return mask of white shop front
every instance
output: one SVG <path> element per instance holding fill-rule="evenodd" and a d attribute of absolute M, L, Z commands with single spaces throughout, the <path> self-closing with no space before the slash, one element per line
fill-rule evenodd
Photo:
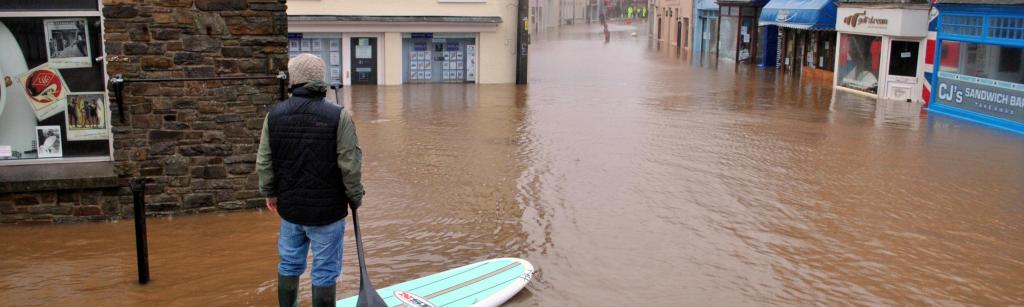
<path fill-rule="evenodd" d="M 849 91 L 869 96 L 902 101 L 919 101 L 923 87 L 926 82 L 923 68 L 929 17 L 929 7 L 926 5 L 901 8 L 882 8 L 870 6 L 838 7 L 836 26 L 838 34 L 834 84 L 837 89 Z"/>

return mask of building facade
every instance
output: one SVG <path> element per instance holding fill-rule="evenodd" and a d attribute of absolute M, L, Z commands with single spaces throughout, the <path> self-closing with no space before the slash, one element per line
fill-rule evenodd
<path fill-rule="evenodd" d="M 1024 1 L 954 1 L 937 1 L 937 38 L 933 49 L 935 61 L 932 72 L 932 90 L 930 111 L 1002 128 L 1024 134 L 1024 5 Z"/>
<path fill-rule="evenodd" d="M 925 0 L 902 1 L 879 1 L 845 0 L 840 3 L 837 11 L 836 24 L 838 39 L 835 69 L 835 85 L 839 89 L 878 98 L 912 102 L 921 100 L 921 95 L 925 80 L 923 67 L 927 44 L 930 4 Z"/>
<path fill-rule="evenodd" d="M 766 39 L 777 39 L 774 37 L 767 37 L 762 34 L 763 30 L 758 27 L 758 19 L 762 8 L 768 0 L 719 0 L 718 27 L 719 34 L 717 52 L 720 59 L 736 63 L 757 63 L 765 53 Z"/>
<path fill-rule="evenodd" d="M 777 65 L 781 70 L 797 74 L 803 77 L 827 80 L 831 82 L 834 70 L 836 35 L 835 28 L 837 8 L 834 2 L 830 0 L 815 0 L 809 1 L 787 0 L 772 0 L 763 8 L 760 18 L 759 25 L 765 27 L 767 35 L 775 32 L 778 38 L 777 56 L 773 56 L 771 46 L 767 46 L 764 63 Z"/>
<path fill-rule="evenodd" d="M 654 4 L 654 14 L 652 21 L 655 25 L 655 37 L 659 46 L 665 46 L 678 53 L 683 54 L 690 54 L 692 48 L 693 0 L 662 0 Z"/>
<path fill-rule="evenodd" d="M 144 177 L 150 181 L 146 194 L 147 211 L 156 214 L 240 209 L 262 206 L 254 172 L 255 154 L 263 116 L 279 96 L 279 81 L 274 77 L 288 67 L 285 4 L 277 1 L 188 0 L 166 1 L 69 0 L 65 1 L 0 1 L 0 158 L 0 223 L 52 223 L 112 219 L 132 214 L 133 194 L 127 180 Z M 116 95 L 108 80 L 119 75 L 127 81 L 122 95 Z M 204 81 L 171 81 L 192 78 Z M 256 78 L 229 80 L 222 78 Z"/>
<path fill-rule="evenodd" d="M 517 1 L 507 0 L 373 1 L 343 0 L 324 0 L 320 1 L 293 1 L 288 4 L 289 50 L 292 56 L 306 52 L 318 54 L 329 63 L 328 79 L 343 84 L 376 84 L 393 85 L 411 83 L 515 83 Z M 560 8 L 559 2 L 555 1 L 549 8 Z"/>
<path fill-rule="evenodd" d="M 694 34 L 692 51 L 694 55 L 694 60 L 702 60 L 717 56 L 719 18 L 719 7 L 716 0 L 694 0 Z"/>

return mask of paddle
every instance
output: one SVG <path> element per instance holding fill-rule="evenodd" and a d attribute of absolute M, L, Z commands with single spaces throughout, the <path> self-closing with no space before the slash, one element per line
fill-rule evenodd
<path fill-rule="evenodd" d="M 357 214 L 357 210 L 353 208 L 352 213 L 357 249 L 357 253 L 360 269 L 360 288 L 356 305 L 358 307 L 388 307 L 384 301 L 379 295 L 369 279 L 364 258 L 364 251 Z"/>

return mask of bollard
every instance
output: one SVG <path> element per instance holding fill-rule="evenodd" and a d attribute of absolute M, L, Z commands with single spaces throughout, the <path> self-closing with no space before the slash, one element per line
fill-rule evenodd
<path fill-rule="evenodd" d="M 144 285 L 149 282 L 148 249 L 145 213 L 145 193 L 146 179 L 142 178 L 133 178 L 130 182 L 130 186 L 133 194 L 135 226 L 135 233 L 137 253 L 138 274 L 139 284 Z"/>

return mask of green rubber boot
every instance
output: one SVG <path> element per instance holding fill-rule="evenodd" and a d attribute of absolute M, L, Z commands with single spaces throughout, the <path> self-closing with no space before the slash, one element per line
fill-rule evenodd
<path fill-rule="evenodd" d="M 335 306 L 336 302 L 336 292 L 336 283 L 331 285 L 322 287 L 313 286 L 312 291 L 312 295 L 313 299 L 312 306 L 315 307 L 326 307 Z"/>
<path fill-rule="evenodd" d="M 298 307 L 298 300 L 299 276 L 285 276 L 278 274 L 278 287 L 279 307 Z"/>

